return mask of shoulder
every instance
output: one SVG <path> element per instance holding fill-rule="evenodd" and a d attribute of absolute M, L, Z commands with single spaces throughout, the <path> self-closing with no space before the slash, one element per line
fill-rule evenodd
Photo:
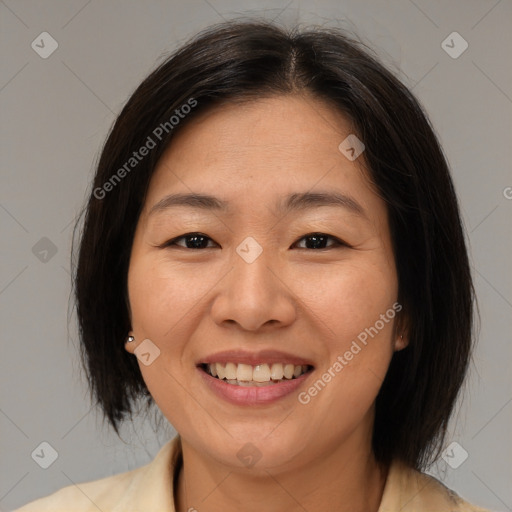
<path fill-rule="evenodd" d="M 81 512 L 115 511 L 139 510 L 139 504 L 143 504 L 141 510 L 173 510 L 172 481 L 176 461 L 180 451 L 178 437 L 166 443 L 150 463 L 136 469 L 97 480 L 67 486 L 47 496 L 31 502 L 13 512 Z"/>
<path fill-rule="evenodd" d="M 113 506 L 118 502 L 120 498 L 137 480 L 144 471 L 146 467 L 142 467 L 135 470 L 88 482 L 67 486 L 47 496 L 36 500 L 16 510 L 15 512 L 41 512 L 45 511 L 62 512 L 66 511 L 73 512 L 87 512 Z"/>
<path fill-rule="evenodd" d="M 431 476 L 413 469 L 400 462 L 394 461 L 390 468 L 379 512 L 395 512 L 399 510 L 403 512 L 489 512 L 491 511 L 467 502 L 437 479 Z"/>

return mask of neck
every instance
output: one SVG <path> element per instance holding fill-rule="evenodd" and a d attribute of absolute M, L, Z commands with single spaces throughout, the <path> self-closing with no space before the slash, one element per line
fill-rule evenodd
<path fill-rule="evenodd" d="M 291 512 L 316 512 L 328 510 L 336 510 L 340 512 L 378 512 L 387 477 L 388 469 L 379 465 L 375 459 L 368 443 L 363 444 L 352 443 L 328 449 L 306 465 L 291 469 L 281 470 L 277 468 L 264 469 L 257 473 L 250 475 L 211 459 L 196 451 L 182 439 L 183 463 L 178 478 L 175 499 L 177 512 L 231 512 L 243 510 L 249 512 L 265 510 L 269 512 L 278 512 L 284 510 Z"/>

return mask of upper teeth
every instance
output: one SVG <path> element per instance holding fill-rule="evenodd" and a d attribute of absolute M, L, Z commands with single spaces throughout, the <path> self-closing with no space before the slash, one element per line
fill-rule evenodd
<path fill-rule="evenodd" d="M 225 364 L 219 363 L 212 363 L 207 365 L 208 370 L 211 375 L 220 379 L 233 380 L 249 382 L 251 381 L 260 383 L 280 380 L 284 378 L 289 379 L 296 378 L 307 371 L 308 365 L 299 365 L 275 363 L 273 364 L 262 364 L 254 366 L 246 364 L 237 364 L 229 362 Z"/>

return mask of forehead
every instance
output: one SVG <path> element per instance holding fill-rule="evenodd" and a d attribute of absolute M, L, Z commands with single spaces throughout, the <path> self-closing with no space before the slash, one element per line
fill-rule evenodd
<path fill-rule="evenodd" d="M 357 202 L 364 208 L 374 194 L 364 168 L 363 157 L 351 162 L 338 148 L 351 132 L 351 123 L 330 106 L 309 96 L 276 96 L 242 103 L 225 103 L 200 113 L 178 131 L 157 165 L 150 184 L 147 199 L 146 212 L 170 192 L 191 193 L 203 193 L 245 202 L 263 201 L 272 197 L 271 204 L 278 204 L 279 198 L 298 192 L 334 192 L 350 198 L 358 197 Z"/>
<path fill-rule="evenodd" d="M 246 158 L 253 159 L 256 155 L 262 164 L 272 162 L 274 166 L 278 166 L 281 159 L 283 164 L 288 162 L 321 157 L 322 163 L 327 158 L 340 157 L 338 145 L 351 131 L 351 123 L 337 111 L 320 100 L 307 96 L 285 95 L 240 102 L 227 102 L 209 109 L 201 113 L 176 134 L 167 152 L 176 160 L 192 156 L 188 152 L 194 149 L 194 160 L 201 159 L 206 162 L 225 161 L 242 161 Z"/>

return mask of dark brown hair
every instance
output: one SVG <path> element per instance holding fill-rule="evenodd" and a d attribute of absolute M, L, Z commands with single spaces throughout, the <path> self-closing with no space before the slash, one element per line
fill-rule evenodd
<path fill-rule="evenodd" d="M 408 348 L 395 353 L 376 401 L 373 447 L 377 460 L 387 464 L 396 458 L 420 470 L 439 455 L 449 420 L 466 373 L 472 346 L 474 293 L 457 200 L 445 157 L 428 119 L 417 99 L 377 58 L 365 44 L 337 29 L 288 30 L 263 21 L 231 21 L 207 29 L 170 56 L 140 84 L 119 114 L 101 152 L 81 231 L 74 283 L 81 349 L 92 396 L 116 431 L 126 415 L 131 416 L 135 404 L 141 396 L 149 406 L 152 402 L 134 357 L 125 351 L 124 342 L 131 325 L 127 291 L 127 276 L 134 233 L 152 174 L 158 161 L 174 134 L 204 108 L 263 96 L 306 93 L 335 106 L 354 126 L 354 132 L 365 144 L 364 161 L 375 188 L 387 204 L 399 285 L 398 300 L 403 307 L 398 319 L 410 340 Z M 152 147 L 142 159 L 130 160 L 142 146 Z"/>

